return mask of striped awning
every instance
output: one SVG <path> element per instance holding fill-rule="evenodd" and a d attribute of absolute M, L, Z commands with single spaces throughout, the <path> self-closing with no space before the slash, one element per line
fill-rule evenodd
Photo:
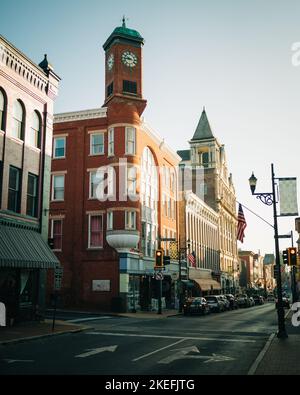
<path fill-rule="evenodd" d="M 22 229 L 22 228 L 0 225 L 0 267 L 13 268 L 28 268 L 45 269 L 50 268 L 54 269 L 59 263 L 57 258 L 48 245 L 43 239 L 40 233 L 33 230 Z"/>
<path fill-rule="evenodd" d="M 221 288 L 221 287 L 220 283 L 212 279 L 193 279 L 194 283 L 195 281 L 201 289 L 203 291 L 220 290 Z"/>

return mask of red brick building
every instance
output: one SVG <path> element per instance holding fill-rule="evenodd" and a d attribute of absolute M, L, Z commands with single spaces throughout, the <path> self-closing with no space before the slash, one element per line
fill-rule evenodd
<path fill-rule="evenodd" d="M 160 237 L 177 238 L 178 231 L 177 184 L 177 167 L 180 157 L 168 147 L 164 140 L 146 125 L 141 117 L 147 103 L 142 94 L 142 48 L 144 41 L 139 32 L 127 28 L 124 21 L 122 26 L 115 29 L 103 46 L 105 53 L 105 102 L 101 109 L 59 114 L 55 116 L 54 127 L 50 213 L 50 233 L 54 241 L 54 249 L 64 268 L 62 299 L 64 305 L 90 306 L 100 310 L 121 309 L 155 309 L 157 294 L 157 282 L 154 278 L 154 255 Z M 163 297 L 167 307 L 175 307 L 177 262 L 172 262 L 166 269 L 163 282 Z M 168 250 L 168 242 L 161 246 Z"/>

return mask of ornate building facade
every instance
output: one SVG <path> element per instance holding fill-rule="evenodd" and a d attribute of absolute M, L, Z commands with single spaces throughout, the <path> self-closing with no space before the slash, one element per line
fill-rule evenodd
<path fill-rule="evenodd" d="M 177 151 L 182 159 L 180 166 L 190 166 L 192 173 L 192 190 L 210 207 L 218 214 L 219 220 L 218 228 L 219 244 L 220 267 L 221 273 L 220 277 L 221 287 L 223 292 L 234 292 L 238 285 L 238 263 L 237 240 L 237 225 L 236 202 L 235 191 L 231 175 L 228 171 L 224 145 L 221 145 L 212 132 L 205 110 L 203 110 L 201 117 L 193 137 L 189 142 L 190 146 L 190 150 Z"/>
<path fill-rule="evenodd" d="M 6 303 L 8 297 L 8 315 L 20 320 L 34 318 L 44 306 L 45 294 L 46 269 L 55 267 L 59 262 L 48 246 L 48 221 L 53 119 L 53 108 L 54 100 L 58 93 L 59 78 L 54 72 L 46 57 L 39 65 L 36 64 L 2 36 L 0 36 L 0 300 Z"/>
<path fill-rule="evenodd" d="M 155 251 L 162 237 L 176 239 L 178 234 L 177 179 L 176 172 L 180 157 L 168 147 L 164 140 L 143 121 L 142 115 L 147 103 L 142 94 L 142 48 L 145 41 L 137 31 L 127 28 L 124 21 L 122 26 L 116 28 L 103 45 L 105 53 L 105 101 L 101 109 L 55 115 L 54 132 L 54 154 L 52 162 L 52 187 L 50 219 L 50 229 L 54 242 L 55 251 L 64 266 L 63 293 L 63 303 L 94 307 L 101 310 L 147 310 L 155 308 L 158 282 L 154 277 L 154 261 Z M 168 308 L 175 305 L 177 262 L 173 262 L 165 270 L 162 286 L 163 300 Z M 160 244 L 167 250 L 168 245 Z"/>

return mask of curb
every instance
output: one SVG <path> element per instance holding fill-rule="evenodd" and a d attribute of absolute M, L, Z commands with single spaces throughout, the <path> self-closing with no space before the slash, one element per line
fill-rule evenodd
<path fill-rule="evenodd" d="M 21 338 L 4 341 L 0 341 L 0 346 L 14 344 L 40 339 L 46 338 L 49 337 L 62 335 L 70 333 L 79 333 L 85 331 L 95 329 L 92 327 L 84 327 L 82 328 L 75 329 L 71 330 L 68 330 L 60 332 L 48 333 L 43 335 L 39 335 L 28 337 Z"/>
<path fill-rule="evenodd" d="M 266 343 L 264 347 L 259 354 L 251 366 L 247 374 L 248 375 L 254 375 L 260 363 L 264 357 L 270 347 L 271 344 L 275 336 L 275 333 L 272 333 Z"/>

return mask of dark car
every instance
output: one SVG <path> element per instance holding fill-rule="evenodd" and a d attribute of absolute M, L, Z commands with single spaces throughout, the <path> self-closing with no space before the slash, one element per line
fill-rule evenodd
<path fill-rule="evenodd" d="M 262 296 L 258 295 L 254 295 L 253 297 L 255 304 L 256 305 L 260 305 L 264 304 L 264 298 Z"/>
<path fill-rule="evenodd" d="M 210 313 L 210 309 L 207 302 L 205 298 L 201 297 L 192 297 L 194 298 L 189 298 L 184 304 L 183 308 L 184 312 L 184 315 L 193 314 L 202 314 L 202 315 Z"/>
<path fill-rule="evenodd" d="M 225 304 L 222 300 L 219 295 L 209 295 L 211 296 L 206 296 L 206 300 L 209 307 L 211 311 L 219 312 L 224 311 L 225 311 Z"/>
<path fill-rule="evenodd" d="M 288 308 L 289 310 L 290 306 L 290 301 L 288 297 L 282 297 L 283 306 L 284 308 Z M 278 305 L 278 299 L 276 298 L 275 308 L 277 309 Z"/>
<path fill-rule="evenodd" d="M 239 307 L 250 307 L 251 304 L 249 298 L 246 294 L 240 294 L 236 296 L 237 302 Z"/>
<path fill-rule="evenodd" d="M 230 309 L 237 309 L 238 307 L 238 305 L 237 300 L 235 296 L 231 294 L 227 294 L 225 295 L 230 304 Z"/>

